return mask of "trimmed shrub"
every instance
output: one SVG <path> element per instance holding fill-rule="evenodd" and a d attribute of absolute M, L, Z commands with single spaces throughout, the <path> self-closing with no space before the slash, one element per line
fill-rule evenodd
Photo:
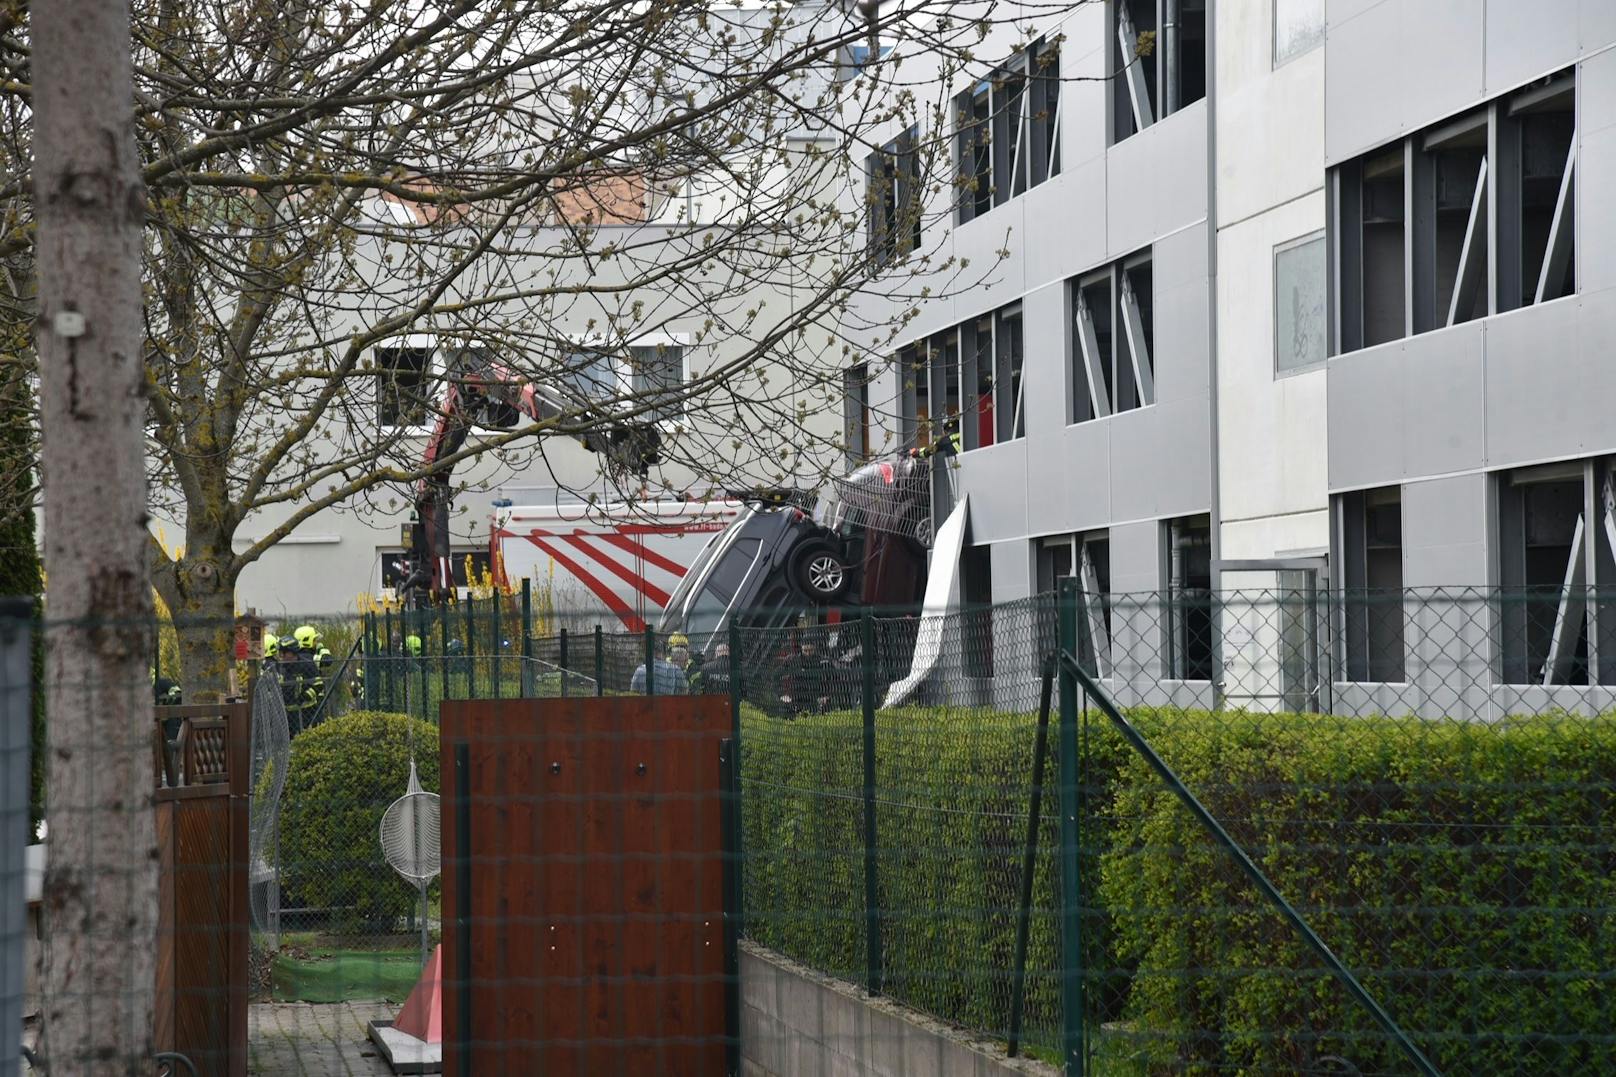
<path fill-rule="evenodd" d="M 1001 1036 L 1008 1030 L 1016 921 L 1033 770 L 1036 716 L 995 712 L 912 709 L 880 712 L 877 717 L 877 789 L 878 901 L 882 911 L 885 990 L 891 997 L 966 1027 Z M 865 979 L 865 935 L 862 718 L 857 712 L 838 712 L 783 721 L 750 711 L 743 714 L 742 753 L 746 931 L 751 938 L 811 966 L 860 983 Z M 1025 1026 L 1029 1041 L 1055 1047 L 1059 1041 L 1055 848 L 1058 837 L 1058 793 L 1052 727 L 1029 936 Z M 1089 786 L 1106 765 L 1114 771 L 1118 741 L 1091 741 Z"/>
<path fill-rule="evenodd" d="M 1603 983 L 1616 962 L 1616 856 L 1608 836 L 1616 831 L 1616 727 L 1607 719 L 1546 715 L 1484 724 L 1407 719 L 1221 714 L 1152 721 L 1151 742 L 1438 1067 L 1451 1072 L 1609 1072 L 1616 1064 L 1610 1032 L 1616 1008 Z M 1364 1073 L 1407 1069 L 1395 1045 L 1355 1002 L 1140 760 L 1127 761 L 1109 819 L 1111 849 L 1103 859 L 1101 897 L 1113 923 L 1116 958 L 1134 968 L 1125 1015 L 1153 1066 L 1188 1072 L 1309 1070 L 1338 1057 Z"/>
<path fill-rule="evenodd" d="M 1559 715 L 1481 722 L 1139 710 L 1129 718 L 1436 1064 L 1451 1072 L 1602 1072 L 1616 1069 L 1616 996 L 1604 989 L 1616 955 L 1616 722 Z M 1089 1027 L 1103 1030 L 1108 1052 L 1152 1072 L 1399 1072 L 1407 1068 L 1395 1046 L 1145 764 L 1125 747 L 1102 715 L 1087 716 L 1080 773 L 1084 943 Z M 922 710 L 877 716 L 877 835 L 888 993 L 944 1019 L 1001 1037 L 1005 1029 L 1036 718 L 979 711 Z M 745 909 L 748 935 L 805 963 L 858 982 L 864 978 L 862 724 L 855 712 L 782 721 L 748 713 L 743 730 Z M 1057 772 L 1047 776 L 1028 965 L 1026 1033 L 1033 1044 L 1058 1043 Z"/>
<path fill-rule="evenodd" d="M 360 711 L 326 721 L 293 737 L 281 805 L 279 850 L 284 884 L 291 899 L 308 907 L 334 910 L 339 927 L 390 930 L 418 905 L 418 891 L 399 877 L 385 861 L 379 839 L 379 824 L 386 807 L 406 792 L 412 733 L 416 763 L 422 787 L 435 793 L 439 788 L 438 730 L 432 725 L 400 714 Z"/>

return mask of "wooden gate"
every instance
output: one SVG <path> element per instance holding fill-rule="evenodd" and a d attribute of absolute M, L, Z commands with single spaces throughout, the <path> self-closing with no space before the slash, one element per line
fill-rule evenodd
<path fill-rule="evenodd" d="M 726 952 L 720 747 L 730 728 L 730 707 L 723 697 L 608 698 L 445 702 L 442 708 L 444 1053 L 446 1074 L 609 1075 L 613 1074 L 718 1075 L 726 1072 L 727 988 L 733 988 Z"/>
<path fill-rule="evenodd" d="M 247 875 L 249 792 L 249 705 L 233 704 L 157 708 L 156 753 L 157 757 L 156 830 L 160 861 L 158 939 L 154 1037 L 155 1050 L 181 1053 L 193 1062 L 200 1077 L 242 1077 L 246 1074 L 249 926 Z"/>

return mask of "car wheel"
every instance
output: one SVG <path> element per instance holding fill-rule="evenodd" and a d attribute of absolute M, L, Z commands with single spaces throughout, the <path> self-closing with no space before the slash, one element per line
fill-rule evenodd
<path fill-rule="evenodd" d="M 793 556 L 792 571 L 795 584 L 806 595 L 815 601 L 828 602 L 841 597 L 849 587 L 851 574 L 840 552 L 828 543 L 817 542 L 806 545 Z"/>

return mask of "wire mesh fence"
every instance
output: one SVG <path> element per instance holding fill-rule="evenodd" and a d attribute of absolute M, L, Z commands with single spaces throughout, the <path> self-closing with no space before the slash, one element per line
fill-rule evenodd
<path fill-rule="evenodd" d="M 701 635 L 586 627 L 539 635 L 510 601 L 361 619 L 351 649 L 311 675 L 280 660 L 241 664 L 252 702 L 247 863 L 254 998 L 316 1004 L 403 998 L 417 982 L 427 950 L 454 932 L 442 877 L 419 889 L 390 867 L 379 836 L 383 814 L 408 791 L 412 763 L 423 791 L 452 795 L 439 718 L 445 701 L 714 695 L 730 715 L 734 795 L 713 789 L 734 810 L 734 926 L 750 947 L 1074 1073 L 1599 1072 L 1616 1066 L 1616 846 L 1616 727 L 1611 724 L 1616 596 L 1456 591 L 1346 594 L 1298 587 L 1252 592 L 1096 596 L 1075 591 L 964 611 L 745 611 Z M 743 993 L 738 1022 L 721 1036 L 744 1054 L 772 1037 L 853 1059 L 885 1049 L 877 1023 L 848 1038 L 799 1029 Z M 201 773 L 172 729 L 163 731 L 173 770 L 159 762 L 154 785 Z M 544 798 L 513 790 L 489 797 L 506 816 L 543 811 Z M 501 878 L 491 861 L 471 860 L 472 879 Z M 182 732 L 195 743 L 212 729 L 190 715 Z M 512 758 L 535 751 L 512 735 Z M 607 975 L 602 991 L 631 990 Z"/>

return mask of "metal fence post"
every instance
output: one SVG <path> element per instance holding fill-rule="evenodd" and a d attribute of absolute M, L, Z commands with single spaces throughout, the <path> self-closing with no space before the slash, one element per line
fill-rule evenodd
<path fill-rule="evenodd" d="M 1086 1015 L 1084 951 L 1082 932 L 1081 821 L 1079 817 L 1078 682 L 1067 664 L 1062 664 L 1059 681 L 1060 716 L 1058 734 L 1060 825 L 1060 896 L 1059 901 L 1061 960 L 1062 1060 L 1067 1077 L 1081 1077 L 1086 1071 Z M 1059 640 L 1062 651 L 1076 657 L 1078 642 L 1078 580 L 1068 576 L 1060 580 L 1058 602 Z"/>
<path fill-rule="evenodd" d="M 26 919 L 25 878 L 29 823 L 33 599 L 28 597 L 0 598 L 0 1074 L 18 1073 L 24 999 Z"/>
<path fill-rule="evenodd" d="M 645 695 L 652 696 L 656 695 L 655 678 L 655 635 L 653 630 L 648 624 L 644 630 L 644 666 L 646 674 L 644 688 Z"/>
<path fill-rule="evenodd" d="M 491 612 L 490 617 L 493 652 L 492 669 L 493 691 L 494 699 L 503 698 L 503 670 L 502 655 L 506 641 L 503 634 L 501 619 L 502 596 L 497 588 L 490 594 Z"/>
<path fill-rule="evenodd" d="M 570 665 L 568 651 L 568 629 L 564 626 L 559 629 L 559 663 L 561 670 L 561 685 L 560 690 L 562 697 L 569 696 Z"/>
<path fill-rule="evenodd" d="M 441 599 L 436 608 L 439 634 L 440 700 L 450 698 L 449 685 L 449 641 L 447 608 Z"/>
<path fill-rule="evenodd" d="M 733 617 L 728 627 L 730 696 L 734 776 L 733 819 L 737 856 L 741 855 L 743 848 L 741 778 L 741 736 L 743 696 L 740 625 Z M 745 887 L 744 859 L 738 859 L 736 864 L 735 903 L 738 935 L 743 919 Z"/>
<path fill-rule="evenodd" d="M 603 626 L 596 624 L 594 628 L 594 667 L 596 686 L 596 696 L 604 696 L 604 657 Z"/>
<path fill-rule="evenodd" d="M 383 610 L 383 633 L 388 660 L 383 663 L 383 671 L 387 681 L 385 696 L 386 700 L 385 706 L 390 710 L 396 710 L 395 670 L 394 637 L 391 607 Z"/>
<path fill-rule="evenodd" d="M 419 678 L 423 720 L 436 724 L 434 720 L 436 715 L 431 713 L 429 696 L 430 676 L 426 645 L 430 638 L 428 617 L 430 613 L 426 607 L 416 609 L 415 618 L 416 623 L 414 631 L 421 645 L 421 653 L 415 656 L 419 669 Z"/>
<path fill-rule="evenodd" d="M 367 710 L 375 710 L 377 669 L 373 661 L 377 653 L 374 611 L 365 613 L 363 631 L 364 640 L 360 662 L 362 707 Z"/>
<path fill-rule="evenodd" d="M 468 590 L 465 608 L 466 645 L 465 650 L 466 674 L 467 680 L 466 699 L 476 699 L 475 680 L 476 644 L 475 600 Z"/>
<path fill-rule="evenodd" d="M 882 919 L 879 905 L 876 809 L 876 743 L 874 670 L 875 647 L 874 621 L 870 611 L 866 608 L 861 615 L 861 701 L 863 724 L 863 814 L 866 959 L 866 986 L 871 995 L 881 995 L 884 978 L 884 958 L 882 946 Z"/>
<path fill-rule="evenodd" d="M 522 663 L 521 690 L 523 699 L 533 695 L 533 676 L 531 626 L 532 603 L 531 592 L 531 577 L 524 577 L 522 581 L 521 594 L 521 649 Z"/>
<path fill-rule="evenodd" d="M 1018 1056 L 1023 1026 L 1025 994 L 1025 973 L 1029 943 L 1031 907 L 1033 899 L 1046 767 L 1048 730 L 1056 662 L 1052 655 L 1044 660 L 1037 726 L 1035 736 L 1034 761 L 1027 827 L 1023 853 L 1022 874 L 1012 970 L 1012 992 L 1007 1054 L 1012 1058 Z"/>

